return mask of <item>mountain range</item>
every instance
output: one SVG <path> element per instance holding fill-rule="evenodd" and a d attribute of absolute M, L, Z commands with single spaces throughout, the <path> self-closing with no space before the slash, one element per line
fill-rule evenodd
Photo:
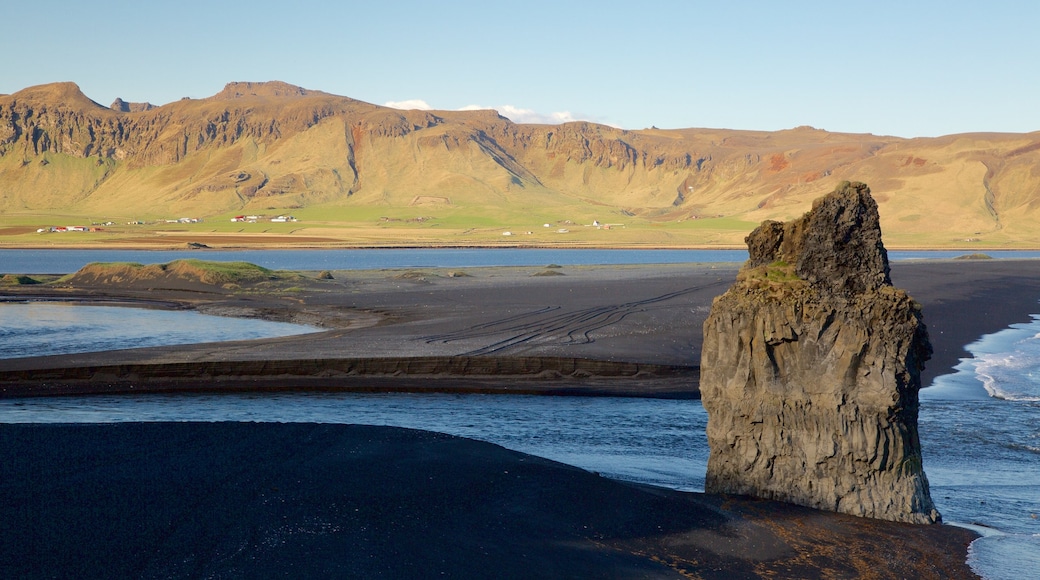
<path fill-rule="evenodd" d="M 506 233 L 529 234 L 531 244 L 554 243 L 548 234 L 583 228 L 573 240 L 604 245 L 735 245 L 761 219 L 791 220 L 809 209 L 813 200 L 845 180 L 866 182 L 878 202 L 887 244 L 894 247 L 1040 247 L 1040 133 L 978 133 L 914 139 L 866 134 L 834 133 L 806 126 L 774 132 L 715 129 L 621 129 L 582 121 L 556 125 L 516 124 L 492 110 L 468 111 L 398 110 L 275 81 L 230 83 L 211 98 L 179 100 L 162 106 L 116 100 L 109 108 L 94 102 L 71 82 L 33 86 L 0 98 L 0 227 L 31 226 L 62 218 L 148 221 L 187 215 L 203 219 L 213 233 L 249 233 L 226 218 L 242 214 L 293 214 L 299 221 L 276 232 L 342 240 L 410 237 L 442 243 L 475 244 Z M 604 227 L 612 225 L 615 233 L 592 233 Z"/>

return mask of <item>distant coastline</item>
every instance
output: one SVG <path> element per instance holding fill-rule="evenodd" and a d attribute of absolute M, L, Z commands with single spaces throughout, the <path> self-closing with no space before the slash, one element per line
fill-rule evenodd
<path fill-rule="evenodd" d="M 194 248 L 198 252 L 276 249 L 280 250 L 383 249 L 540 249 L 550 250 L 573 249 L 622 250 L 745 250 L 746 244 L 684 244 L 638 243 L 616 244 L 585 242 L 561 243 L 487 243 L 430 242 L 426 243 L 402 242 L 356 243 L 340 240 L 317 243 L 310 241 L 297 242 L 268 241 L 258 238 L 256 242 L 223 244 L 216 240 L 208 239 L 204 236 L 186 236 L 184 240 L 157 239 L 149 243 L 109 241 L 60 243 L 0 242 L 0 249 L 19 250 L 109 250 L 175 251 L 186 250 L 191 243 L 203 243 L 206 248 Z M 1040 251 L 1040 245 L 1009 246 L 1005 245 L 885 245 L 888 251 L 985 252 L 1028 251 Z"/>

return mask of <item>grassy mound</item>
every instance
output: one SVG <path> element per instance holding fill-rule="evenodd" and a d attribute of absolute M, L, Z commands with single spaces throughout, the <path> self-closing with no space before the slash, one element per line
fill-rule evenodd
<path fill-rule="evenodd" d="M 0 279 L 0 286 L 8 286 L 29 285 L 40 284 L 40 281 L 28 276 L 22 275 L 4 274 Z"/>
<path fill-rule="evenodd" d="M 983 253 L 973 253 L 955 257 L 954 260 L 983 260 L 994 259 L 990 255 Z"/>
<path fill-rule="evenodd" d="M 154 286 L 156 282 L 176 282 L 217 286 L 238 285 L 280 279 L 286 276 L 247 262 L 214 262 L 191 259 L 176 260 L 166 264 L 147 264 L 118 262 L 88 264 L 76 272 L 60 279 L 59 283 L 80 286 L 112 285 L 129 286 L 145 285 Z"/>

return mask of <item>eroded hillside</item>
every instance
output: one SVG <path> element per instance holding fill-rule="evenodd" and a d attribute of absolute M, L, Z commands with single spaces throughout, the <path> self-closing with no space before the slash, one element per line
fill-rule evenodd
<path fill-rule="evenodd" d="M 832 133 L 805 127 L 776 133 L 703 129 L 629 131 L 583 122 L 554 125 L 518 125 L 492 111 L 401 111 L 277 82 L 228 84 L 220 93 L 206 99 L 186 99 L 157 107 L 118 100 L 109 108 L 92 101 L 70 82 L 32 87 L 0 98 L 0 209 L 8 222 L 31 223 L 29 216 L 52 215 L 147 219 L 185 215 L 215 220 L 240 213 L 304 212 L 309 219 L 291 232 L 326 236 L 337 222 L 375 223 L 420 218 L 442 230 L 421 235 L 458 235 L 474 229 L 535 228 L 544 224 L 612 223 L 639 230 L 665 232 L 668 244 L 739 243 L 748 223 L 801 216 L 813 199 L 845 180 L 868 182 L 878 202 L 887 238 L 893 246 L 951 245 L 1040 246 L 1040 234 L 1034 232 L 1040 209 L 1040 134 L 972 134 L 923 139 Z"/>

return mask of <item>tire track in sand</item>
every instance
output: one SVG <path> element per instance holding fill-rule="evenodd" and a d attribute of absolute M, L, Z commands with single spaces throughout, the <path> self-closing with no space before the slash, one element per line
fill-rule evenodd
<path fill-rule="evenodd" d="M 646 311 L 648 307 L 712 287 L 726 284 L 730 282 L 721 280 L 712 283 L 680 290 L 641 300 L 617 304 L 597 306 L 574 311 L 563 311 L 562 306 L 551 306 L 480 324 L 459 331 L 421 337 L 426 343 L 446 343 L 469 340 L 487 339 L 492 341 L 484 346 L 461 354 L 461 356 L 475 356 L 491 354 L 527 343 L 556 341 L 562 345 L 588 344 L 595 341 L 593 332 L 618 323 L 632 314 Z"/>

